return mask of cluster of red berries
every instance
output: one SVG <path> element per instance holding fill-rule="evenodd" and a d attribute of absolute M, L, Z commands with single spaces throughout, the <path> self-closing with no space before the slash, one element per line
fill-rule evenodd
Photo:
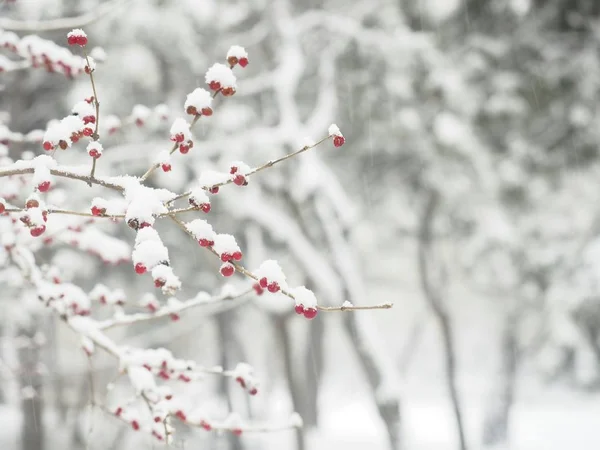
<path fill-rule="evenodd" d="M 205 213 L 206 213 L 210 212 L 211 208 L 211 207 L 210 203 L 202 202 L 204 203 L 199 203 L 193 198 L 189 198 L 188 203 L 195 208 L 199 209 Z"/>
<path fill-rule="evenodd" d="M 256 386 L 251 385 L 251 383 L 247 382 L 243 377 L 239 376 L 234 380 L 243 388 L 248 389 L 248 393 L 253 396 L 257 394 L 258 390 Z"/>
<path fill-rule="evenodd" d="M 186 108 L 186 112 L 187 114 L 196 116 L 199 115 L 210 116 L 214 113 L 211 107 L 206 107 L 202 108 L 199 112 L 198 110 L 195 106 L 191 105 Z"/>
<path fill-rule="evenodd" d="M 232 68 L 237 64 L 238 64 L 243 68 L 244 68 L 248 65 L 249 61 L 247 57 L 242 57 L 238 59 L 236 56 L 230 56 L 226 59 Z"/>
<path fill-rule="evenodd" d="M 239 186 L 247 186 L 248 184 L 247 178 L 244 174 L 238 173 L 238 167 L 234 166 L 233 165 L 230 169 L 230 174 L 234 176 L 233 180 L 234 184 L 238 185 Z"/>
<path fill-rule="evenodd" d="M 82 46 L 82 47 L 87 45 L 88 41 L 86 34 L 81 30 L 74 30 L 70 32 L 69 32 L 67 36 L 67 38 L 68 44 L 72 46 L 77 45 Z"/>
<path fill-rule="evenodd" d="M 263 277 L 259 279 L 258 287 L 262 289 L 267 289 L 270 293 L 275 293 L 281 290 L 280 286 L 278 282 L 274 281 L 269 282 L 269 280 L 265 277 Z M 258 293 L 258 291 L 256 287 L 254 288 L 257 293 Z M 260 293 L 262 294 L 262 290 Z"/>
<path fill-rule="evenodd" d="M 299 304 L 295 306 L 295 312 L 300 315 L 304 315 L 304 317 L 308 319 L 312 319 L 316 317 L 318 312 L 319 311 L 315 308 L 309 307 L 310 308 L 305 308 L 303 304 Z"/>
<path fill-rule="evenodd" d="M 26 213 L 20 217 L 20 221 L 28 227 L 30 232 L 31 236 L 35 237 L 39 237 L 46 231 L 46 227 L 44 224 L 34 223 L 32 221 L 30 215 Z M 28 199 L 25 206 L 27 210 L 31 210 L 38 209 L 40 206 L 38 199 Z M 44 222 L 48 222 L 47 221 L 48 210 L 41 210 L 42 217 Z"/>

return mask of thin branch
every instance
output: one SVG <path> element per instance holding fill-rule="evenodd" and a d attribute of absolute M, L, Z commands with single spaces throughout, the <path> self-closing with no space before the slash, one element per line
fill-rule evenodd
<path fill-rule="evenodd" d="M 252 292 L 253 288 L 248 290 L 238 293 L 206 298 L 196 298 L 183 302 L 179 305 L 173 307 L 165 306 L 152 313 L 146 313 L 130 314 L 103 321 L 98 323 L 98 329 L 104 330 L 119 326 L 129 325 L 134 323 L 138 323 L 156 319 L 168 316 L 172 314 L 177 314 L 191 308 L 198 306 L 212 304 L 224 301 L 234 300 L 242 297 Z"/>
<path fill-rule="evenodd" d="M 125 189 L 121 186 L 95 177 L 93 178 L 87 175 L 84 175 L 66 170 L 54 169 L 50 169 L 50 173 L 55 176 L 77 180 L 99 185 L 111 189 L 121 192 Z M 34 167 L 25 167 L 27 168 L 0 169 L 0 178 L 10 176 L 26 174 L 30 174 L 34 172 Z"/>
<path fill-rule="evenodd" d="M 24 21 L 6 18 L 0 18 L 0 28 L 9 31 L 15 31 L 34 32 L 63 30 L 83 27 L 92 24 L 105 16 L 116 11 L 118 6 L 123 6 L 132 0 L 111 0 L 97 7 L 95 10 L 79 16 L 67 18 L 63 18 L 39 21 L 28 20 Z"/>
<path fill-rule="evenodd" d="M 394 305 L 391 303 L 384 303 L 384 304 L 365 306 L 344 305 L 337 307 L 329 307 L 317 305 L 317 309 L 327 312 L 342 311 L 370 310 L 383 309 L 390 309 Z M 235 261 L 229 261 L 235 268 L 236 272 L 238 272 L 258 282 L 259 278 L 256 275 Z M 180 219 L 173 215 L 169 217 L 187 234 L 193 239 L 195 240 L 195 236 L 191 233 Z M 287 290 L 281 289 L 279 292 L 284 295 L 295 301 L 294 295 Z M 211 247 L 202 247 L 205 248 L 219 258 L 221 256 Z"/>
<path fill-rule="evenodd" d="M 279 163 L 294 157 L 306 151 L 314 148 L 332 137 L 333 136 L 329 135 L 312 144 L 304 146 L 300 149 L 274 160 L 271 160 L 253 169 L 249 172 L 244 174 L 245 177 L 249 177 L 267 168 L 269 168 Z M 231 179 L 209 186 L 202 186 L 202 189 L 209 191 L 211 188 L 224 186 L 233 183 L 233 179 Z M 192 191 L 188 191 L 175 197 L 165 204 L 169 204 L 175 201 L 186 197 L 190 195 Z"/>
<path fill-rule="evenodd" d="M 93 100 L 95 108 L 95 128 L 92 137 L 93 141 L 99 141 L 99 136 L 98 132 L 99 128 L 100 111 L 99 110 L 100 106 L 96 87 L 94 79 L 93 73 L 95 69 L 90 62 L 89 56 L 85 47 L 83 47 L 83 51 L 87 66 L 89 70 L 89 76 L 92 88 L 93 94 Z M 90 173 L 90 179 L 94 179 L 96 167 L 97 158 L 92 157 L 92 167 Z M 91 181 L 87 183 L 91 186 L 91 182 Z"/>

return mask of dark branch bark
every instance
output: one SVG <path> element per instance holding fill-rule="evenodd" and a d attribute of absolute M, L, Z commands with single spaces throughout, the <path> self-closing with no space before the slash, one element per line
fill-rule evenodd
<path fill-rule="evenodd" d="M 432 260 L 432 231 L 433 225 L 440 201 L 440 196 L 438 192 L 430 191 L 420 225 L 418 244 L 418 266 L 422 288 L 426 299 L 431 308 L 438 323 L 441 333 L 446 373 L 446 381 L 449 392 L 459 440 L 459 450 L 466 450 L 467 446 L 464 429 L 463 420 L 456 380 L 456 363 L 454 338 L 452 332 L 451 320 L 443 302 L 441 294 L 441 287 L 434 284 L 431 264 Z"/>

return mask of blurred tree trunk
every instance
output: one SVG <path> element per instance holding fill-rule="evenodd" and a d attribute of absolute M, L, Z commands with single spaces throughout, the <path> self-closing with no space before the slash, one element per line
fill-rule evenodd
<path fill-rule="evenodd" d="M 291 341 L 287 327 L 287 316 L 275 316 L 275 328 L 277 340 L 281 344 L 283 355 L 284 371 L 292 400 L 292 406 L 295 411 L 299 412 L 303 419 L 307 415 L 307 411 L 303 411 L 300 405 L 303 405 L 302 398 L 302 388 L 300 387 L 296 376 L 293 375 L 298 372 L 293 369 Z M 305 441 L 304 430 L 301 428 L 296 430 L 295 434 L 296 440 L 296 450 L 305 450 Z M 307 416 L 307 421 L 311 418 Z"/>
<path fill-rule="evenodd" d="M 220 364 L 223 368 L 227 368 L 230 363 L 230 360 L 234 360 L 235 355 L 231 355 L 233 342 L 235 338 L 231 331 L 232 316 L 230 310 L 216 315 L 218 335 L 218 340 L 221 344 L 221 359 Z M 231 394 L 229 388 L 229 378 L 225 377 L 220 377 L 219 384 L 219 390 L 221 395 L 226 399 L 227 403 L 228 413 L 234 410 L 231 399 Z M 243 448 L 240 438 L 232 433 L 227 433 L 226 438 L 228 444 L 227 447 L 231 450 L 242 450 Z M 246 360 L 243 358 L 235 360 L 239 361 Z"/>
<path fill-rule="evenodd" d="M 440 194 L 432 189 L 426 202 L 425 210 L 421 220 L 418 241 L 418 270 L 424 295 L 432 310 L 440 328 L 445 361 L 446 378 L 459 440 L 459 449 L 466 450 L 467 447 L 456 379 L 456 361 L 454 337 L 452 331 L 451 319 L 443 302 L 441 291 L 441 286 L 435 284 L 433 279 L 434 271 L 431 264 L 433 260 L 433 249 L 432 230 L 440 201 Z"/>
<path fill-rule="evenodd" d="M 32 344 L 28 346 L 23 346 L 18 352 L 21 375 L 20 380 L 20 386 L 22 390 L 29 391 L 33 389 L 31 392 L 34 396 L 23 395 L 21 402 L 22 419 L 21 432 L 21 450 L 41 450 L 45 449 L 44 440 L 43 407 L 42 392 L 42 378 L 39 371 L 40 355 L 39 346 L 33 342 L 33 338 L 36 332 L 38 323 L 38 318 L 32 317 L 29 326 L 21 329 L 19 334 L 28 338 Z"/>
<path fill-rule="evenodd" d="M 492 400 L 489 404 L 489 408 L 484 419 L 482 442 L 484 446 L 494 446 L 500 444 L 506 444 L 508 440 L 509 419 L 512 406 L 513 406 L 518 359 L 518 353 L 516 331 L 516 322 L 514 314 L 510 314 L 504 321 L 501 339 L 500 364 L 500 368 Z"/>

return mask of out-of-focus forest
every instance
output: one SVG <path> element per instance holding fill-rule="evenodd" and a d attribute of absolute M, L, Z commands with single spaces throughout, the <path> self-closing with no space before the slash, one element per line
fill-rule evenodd
<path fill-rule="evenodd" d="M 158 321 L 110 331 L 124 344 L 166 348 L 207 365 L 231 366 L 242 360 L 253 365 L 262 384 L 259 395 L 250 398 L 231 381 L 214 377 L 181 389 L 187 397 L 208 410 L 267 421 L 297 411 L 305 422 L 302 430 L 240 436 L 179 428 L 175 448 L 320 450 L 333 448 L 383 450 L 501 449 L 544 450 L 600 448 L 596 418 L 600 412 L 600 167 L 599 163 L 600 3 L 594 0 L 294 0 L 204 1 L 182 0 L 15 0 L 0 2 L 0 29 L 22 36 L 35 34 L 63 45 L 69 28 L 56 27 L 58 19 L 87 17 L 84 28 L 92 45 L 104 48 L 107 58 L 96 65 L 95 78 L 101 105 L 100 125 L 105 151 L 98 166 L 98 174 L 142 174 L 168 142 L 168 124 L 130 125 L 135 105 L 167 105 L 173 117 L 183 115 L 185 95 L 204 84 L 204 72 L 234 44 L 247 49 L 251 63 L 238 74 L 237 94 L 216 106 L 214 115 L 193 130 L 198 144 L 167 173 L 155 173 L 151 185 L 184 192 L 202 170 L 240 159 L 253 166 L 301 148 L 307 136 L 317 141 L 334 121 L 347 138 L 344 147 L 321 146 L 253 178 L 249 188 L 220 194 L 210 213 L 213 227 L 236 236 L 251 267 L 270 257 L 279 260 L 290 277 L 313 290 L 323 305 L 394 303 L 394 309 L 321 314 L 313 321 L 300 320 L 292 309 L 258 296 L 225 307 L 188 310 L 178 322 Z M 98 398 L 114 399 L 122 395 L 113 361 L 99 352 L 90 367 L 72 332 L 18 285 L 0 257 L 0 448 L 11 450 L 160 448 L 157 443 L 90 406 L 90 369 Z M 45 129 L 50 120 L 68 115 L 73 104 L 91 94 L 88 77 L 71 78 L 19 66 L 0 74 L 0 156 L 6 163 L 44 153 L 40 145 L 11 141 L 3 134 Z M 89 290 L 101 283 L 136 301 L 150 289 L 128 266 L 109 266 L 71 244 L 77 232 L 72 229 L 37 254 L 66 278 Z M 191 246 L 182 231 L 157 225 L 184 285 L 182 297 L 193 297 L 198 290 L 217 292 L 222 283 L 213 259 Z M 84 210 L 101 189 L 80 184 L 53 190 L 53 202 Z M 64 164 L 81 164 L 89 158 L 85 152 L 68 151 L 56 156 Z M 104 134 L 107 114 L 123 118 L 122 130 Z M 126 229 L 105 224 L 105 232 L 131 241 Z M 14 54 L 0 50 L 0 55 L 16 61 Z"/>

